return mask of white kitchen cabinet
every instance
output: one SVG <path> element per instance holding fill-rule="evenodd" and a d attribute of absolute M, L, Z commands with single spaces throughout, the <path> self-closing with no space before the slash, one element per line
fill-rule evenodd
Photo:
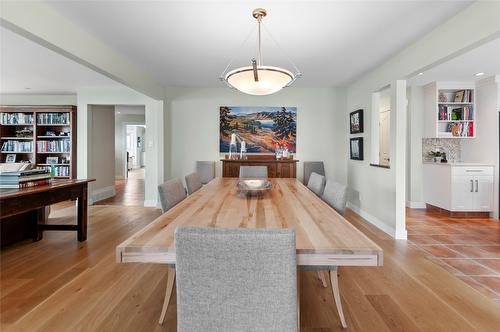
<path fill-rule="evenodd" d="M 426 203 L 449 211 L 466 212 L 488 212 L 493 210 L 494 170 L 493 166 L 473 164 L 465 164 L 459 163 L 443 164 L 429 163 L 424 165 L 424 198 Z"/>

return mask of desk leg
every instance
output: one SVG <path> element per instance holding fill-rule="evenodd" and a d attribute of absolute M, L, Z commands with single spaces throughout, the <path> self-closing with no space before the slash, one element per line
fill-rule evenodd
<path fill-rule="evenodd" d="M 301 270 L 299 265 L 297 265 L 297 273 L 296 271 L 297 277 L 297 332 L 300 332 L 301 328 L 300 321 L 300 313 L 301 315 L 300 306 L 300 288 L 301 290 L 300 283 L 300 272 Z"/>
<path fill-rule="evenodd" d="M 341 324 L 343 328 L 347 328 L 347 325 L 345 320 L 341 302 L 340 292 L 339 289 L 337 271 L 337 267 L 335 268 L 330 270 L 330 278 L 331 282 L 332 290 L 336 304 L 337 310 L 340 318 Z"/>
<path fill-rule="evenodd" d="M 45 225 L 48 217 L 48 213 L 49 213 L 48 207 L 44 207 L 38 209 L 34 211 L 34 223 L 33 240 L 34 242 L 39 241 L 43 238 L 43 231 L 41 225 Z"/>
<path fill-rule="evenodd" d="M 80 197 L 78 197 L 77 206 L 77 215 L 78 231 L 77 229 L 78 235 L 78 241 L 83 242 L 81 241 L 86 241 L 87 235 L 87 203 L 88 205 L 87 198 L 87 184 L 82 185 L 82 189 Z"/>

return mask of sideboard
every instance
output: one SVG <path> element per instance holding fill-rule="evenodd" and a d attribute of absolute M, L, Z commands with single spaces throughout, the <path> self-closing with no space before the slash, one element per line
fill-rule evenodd
<path fill-rule="evenodd" d="M 296 178 L 296 167 L 298 160 L 288 159 L 279 160 L 275 159 L 274 155 L 266 155 L 262 156 L 256 155 L 249 155 L 246 159 L 242 160 L 234 159 L 221 159 L 222 163 L 222 177 L 239 177 L 239 172 L 240 166 L 267 166 L 268 170 L 268 178 Z"/>

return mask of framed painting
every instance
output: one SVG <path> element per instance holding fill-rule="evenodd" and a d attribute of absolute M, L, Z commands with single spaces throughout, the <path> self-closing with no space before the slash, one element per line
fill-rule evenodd
<path fill-rule="evenodd" d="M 220 106 L 219 149 L 220 153 L 225 153 L 229 152 L 232 134 L 235 134 L 237 147 L 240 152 L 241 141 L 245 142 L 247 152 L 251 153 L 274 154 L 276 148 L 287 149 L 291 153 L 296 153 L 296 135 L 297 113 L 296 107 L 252 107 L 230 106 Z"/>
<path fill-rule="evenodd" d="M 358 137 L 354 138 L 350 138 L 350 159 L 355 160 L 364 160 L 363 151 L 363 137 Z"/>
<path fill-rule="evenodd" d="M 359 109 L 355 111 L 350 113 L 350 134 L 364 133 L 363 132 L 363 109 Z"/>

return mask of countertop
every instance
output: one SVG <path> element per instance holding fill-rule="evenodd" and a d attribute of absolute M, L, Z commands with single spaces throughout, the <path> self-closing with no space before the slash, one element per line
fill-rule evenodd
<path fill-rule="evenodd" d="M 428 162 L 423 162 L 423 164 L 430 165 L 435 165 L 452 166 L 456 166 L 461 167 L 459 166 L 466 167 L 494 167 L 494 165 L 490 163 L 479 163 L 459 162 L 450 162 L 446 163 Z"/>

